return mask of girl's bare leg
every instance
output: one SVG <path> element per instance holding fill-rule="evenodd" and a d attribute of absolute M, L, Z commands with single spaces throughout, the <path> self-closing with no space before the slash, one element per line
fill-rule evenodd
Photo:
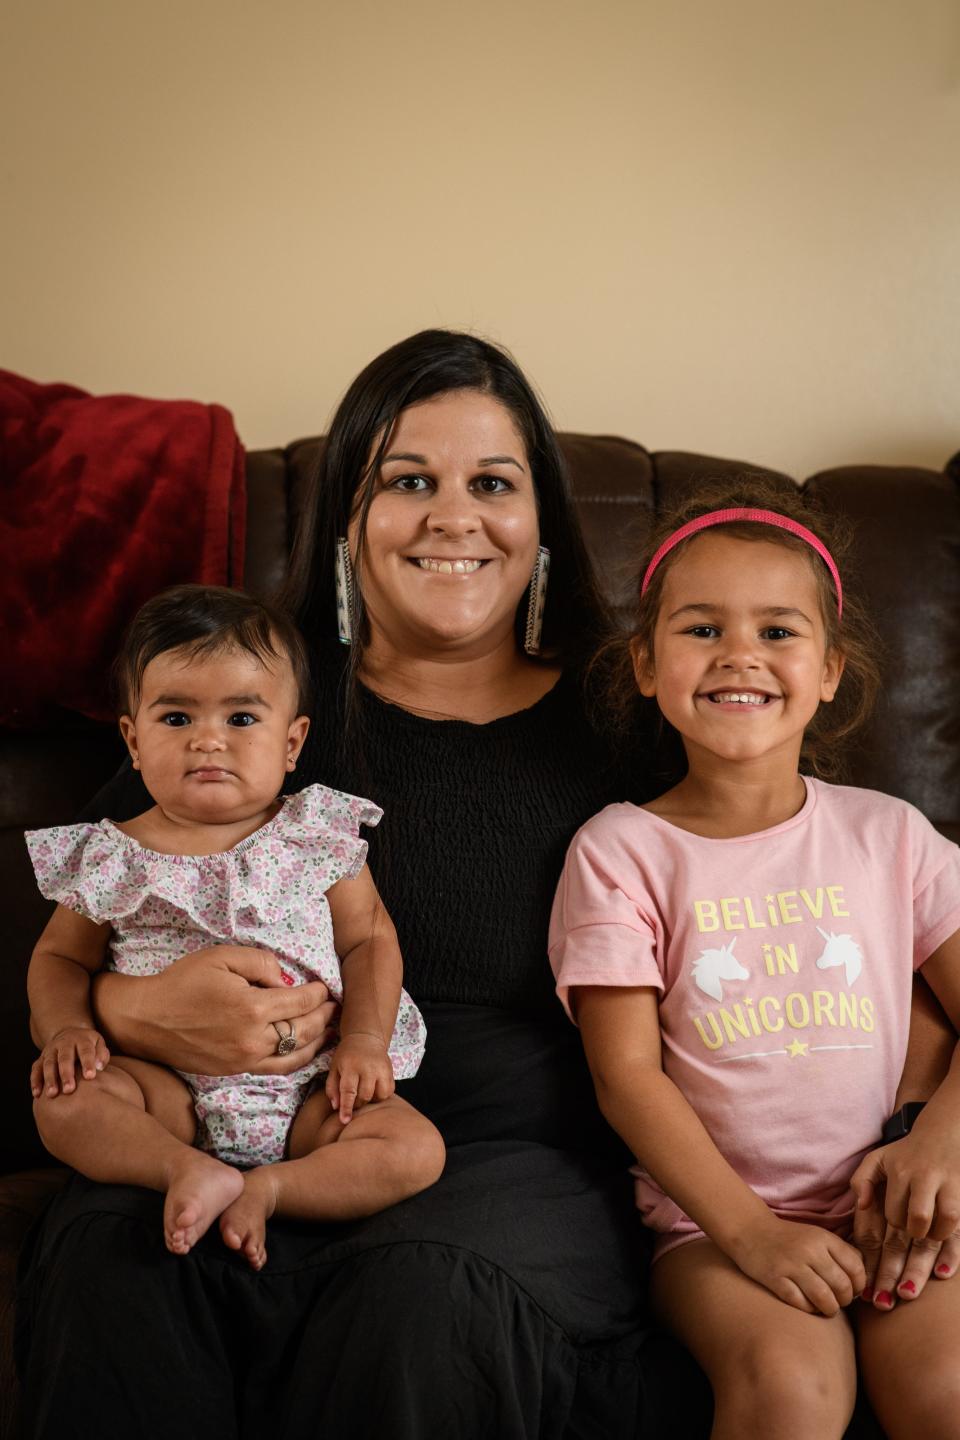
<path fill-rule="evenodd" d="M 831 1318 L 805 1313 L 786 1304 L 742 1273 L 710 1240 L 700 1239 L 673 1250 L 656 1262 L 652 1274 L 652 1299 L 662 1320 L 695 1357 L 711 1381 L 716 1409 L 710 1440 L 742 1440 L 749 1435 L 770 1440 L 840 1440 L 852 1414 L 857 1393 L 853 1334 L 843 1311 Z"/>
<path fill-rule="evenodd" d="M 245 1174 L 243 1194 L 224 1210 L 219 1224 L 226 1245 L 242 1251 L 254 1269 L 261 1269 L 266 1259 L 265 1222 L 275 1214 L 289 1218 L 332 1221 L 355 1219 L 376 1213 L 432 1185 L 442 1173 L 445 1155 L 442 1139 L 433 1124 L 398 1096 L 367 1104 L 344 1126 L 320 1089 L 309 1096 L 295 1118 L 290 1135 L 288 1160 L 252 1169 Z"/>
<path fill-rule="evenodd" d="M 72 1093 L 36 1099 L 33 1110 L 44 1145 L 55 1156 L 96 1182 L 137 1184 L 165 1193 L 164 1232 L 168 1250 L 185 1255 L 229 1203 L 244 1189 L 242 1173 L 191 1147 L 196 1130 L 193 1103 L 189 1088 L 172 1072 L 144 1061 L 117 1056 L 95 1080 L 82 1080 Z"/>
<path fill-rule="evenodd" d="M 865 1387 L 878 1420 L 889 1440 L 918 1440 L 956 1440 L 960 1435 L 960 1286 L 955 1279 L 941 1281 L 931 1280 L 916 1300 L 898 1303 L 893 1311 L 883 1312 L 861 1304 L 857 1316 L 857 1339 L 860 1365 Z"/>

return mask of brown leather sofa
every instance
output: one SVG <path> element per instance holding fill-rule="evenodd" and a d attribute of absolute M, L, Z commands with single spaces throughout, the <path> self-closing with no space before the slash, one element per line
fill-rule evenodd
<path fill-rule="evenodd" d="M 885 682 L 874 720 L 859 740 L 853 760 L 852 782 L 901 795 L 916 805 L 951 838 L 960 841 L 960 453 L 940 472 L 902 467 L 853 466 L 822 472 L 805 482 L 808 490 L 856 522 L 860 581 L 883 639 Z M 7 957 L 0 976 L 6 1039 L 0 1054 L 0 1082 L 9 1102 L 0 1145 L 3 1175 L 0 1179 L 0 1440 L 16 1434 L 15 1391 L 11 1357 L 12 1297 L 17 1250 L 26 1231 L 51 1189 L 63 1183 L 65 1172 L 48 1163 L 33 1129 L 28 1081 L 33 1051 L 28 1035 L 25 975 L 29 954 L 49 908 L 36 891 L 22 839 L 22 829 L 70 821 L 122 758 L 118 741 L 110 730 L 62 714 L 47 733 L 0 733 L 0 849 L 8 930 Z M 650 453 L 626 439 L 565 435 L 563 443 L 588 545 L 608 592 L 619 602 L 626 598 L 632 558 L 651 514 L 695 483 L 754 466 L 678 452 Z M 247 585 L 260 593 L 270 590 L 282 576 L 298 505 L 321 443 L 314 439 L 248 455 Z"/>

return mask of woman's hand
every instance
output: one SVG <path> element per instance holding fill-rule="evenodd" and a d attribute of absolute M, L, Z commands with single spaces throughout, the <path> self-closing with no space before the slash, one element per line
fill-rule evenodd
<path fill-rule="evenodd" d="M 952 1278 L 960 1264 L 960 1230 L 941 1242 L 928 1238 L 914 1241 L 906 1231 L 886 1223 L 881 1203 L 865 1209 L 857 1208 L 854 1219 L 853 1243 L 863 1256 L 866 1279 L 861 1298 L 881 1310 L 890 1310 L 898 1300 L 913 1301 L 919 1297 L 931 1275 L 941 1281 Z"/>
<path fill-rule="evenodd" d="M 850 1183 L 857 1197 L 853 1241 L 864 1257 L 866 1280 L 864 1298 L 882 1310 L 892 1309 L 896 1299 L 909 1301 L 918 1298 L 932 1273 L 939 1279 L 952 1278 L 960 1261 L 960 1179 L 955 1158 L 957 1140 L 941 1127 L 918 1122 L 909 1136 L 870 1152 L 856 1169 Z"/>
<path fill-rule="evenodd" d="M 306 1065 L 326 1042 L 337 1008 L 321 981 L 290 987 L 284 980 L 279 963 L 273 953 L 253 947 L 215 946 L 183 957 L 157 976 L 133 977 L 106 972 L 94 978 L 94 1005 L 113 1049 L 192 1073 L 217 1074 L 288 1074 Z M 285 1056 L 277 1056 L 278 1035 L 273 1022 L 295 1023 L 297 1047 Z"/>
<path fill-rule="evenodd" d="M 941 1281 L 950 1279 L 960 1266 L 960 1128 L 960 1068 L 956 1035 L 960 1029 L 960 931 L 948 938 L 923 965 L 922 977 L 914 975 L 908 1051 L 894 1109 L 914 1099 L 927 1103 L 908 1136 L 869 1152 L 850 1179 L 857 1198 L 852 1239 L 864 1257 L 867 1281 L 863 1298 L 882 1310 L 892 1309 L 896 1300 L 912 1301 L 920 1296 L 931 1274 Z"/>
<path fill-rule="evenodd" d="M 914 1240 L 930 1239 L 944 1242 L 960 1226 L 960 1166 L 958 1162 L 958 1138 L 955 1127 L 946 1128 L 928 1122 L 922 1115 L 908 1136 L 870 1151 L 854 1172 L 851 1183 L 860 1208 L 869 1209 L 878 1191 L 883 1193 L 883 1212 L 889 1224 L 904 1231 Z"/>
<path fill-rule="evenodd" d="M 750 1228 L 738 1243 L 732 1257 L 741 1270 L 787 1304 L 806 1312 L 833 1316 L 863 1290 L 865 1279 L 863 1261 L 854 1246 L 821 1226 L 783 1220 L 771 1214 L 762 1224 Z"/>

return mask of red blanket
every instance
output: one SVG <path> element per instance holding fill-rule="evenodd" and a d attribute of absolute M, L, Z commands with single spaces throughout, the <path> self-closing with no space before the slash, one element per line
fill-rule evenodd
<path fill-rule="evenodd" d="M 244 456 L 229 413 L 217 405 L 151 400 L 122 395 L 94 397 L 67 385 L 40 385 L 0 369 L 0 614 L 4 651 L 0 660 L 0 724 L 19 727 L 54 724 L 60 707 L 100 720 L 113 718 L 107 676 L 124 627 L 142 602 L 168 585 L 186 581 L 241 585 L 245 518 Z"/>

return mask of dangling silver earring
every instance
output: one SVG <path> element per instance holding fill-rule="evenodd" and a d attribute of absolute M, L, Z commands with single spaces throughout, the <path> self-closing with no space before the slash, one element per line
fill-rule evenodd
<path fill-rule="evenodd" d="M 339 538 L 336 543 L 335 574 L 338 635 L 342 644 L 351 645 L 353 636 L 354 596 L 354 577 L 348 542 L 347 538 Z"/>
<path fill-rule="evenodd" d="M 528 602 L 525 631 L 524 648 L 527 654 L 537 655 L 540 649 L 550 558 L 550 551 L 546 548 L 540 545 L 528 590 Z"/>

